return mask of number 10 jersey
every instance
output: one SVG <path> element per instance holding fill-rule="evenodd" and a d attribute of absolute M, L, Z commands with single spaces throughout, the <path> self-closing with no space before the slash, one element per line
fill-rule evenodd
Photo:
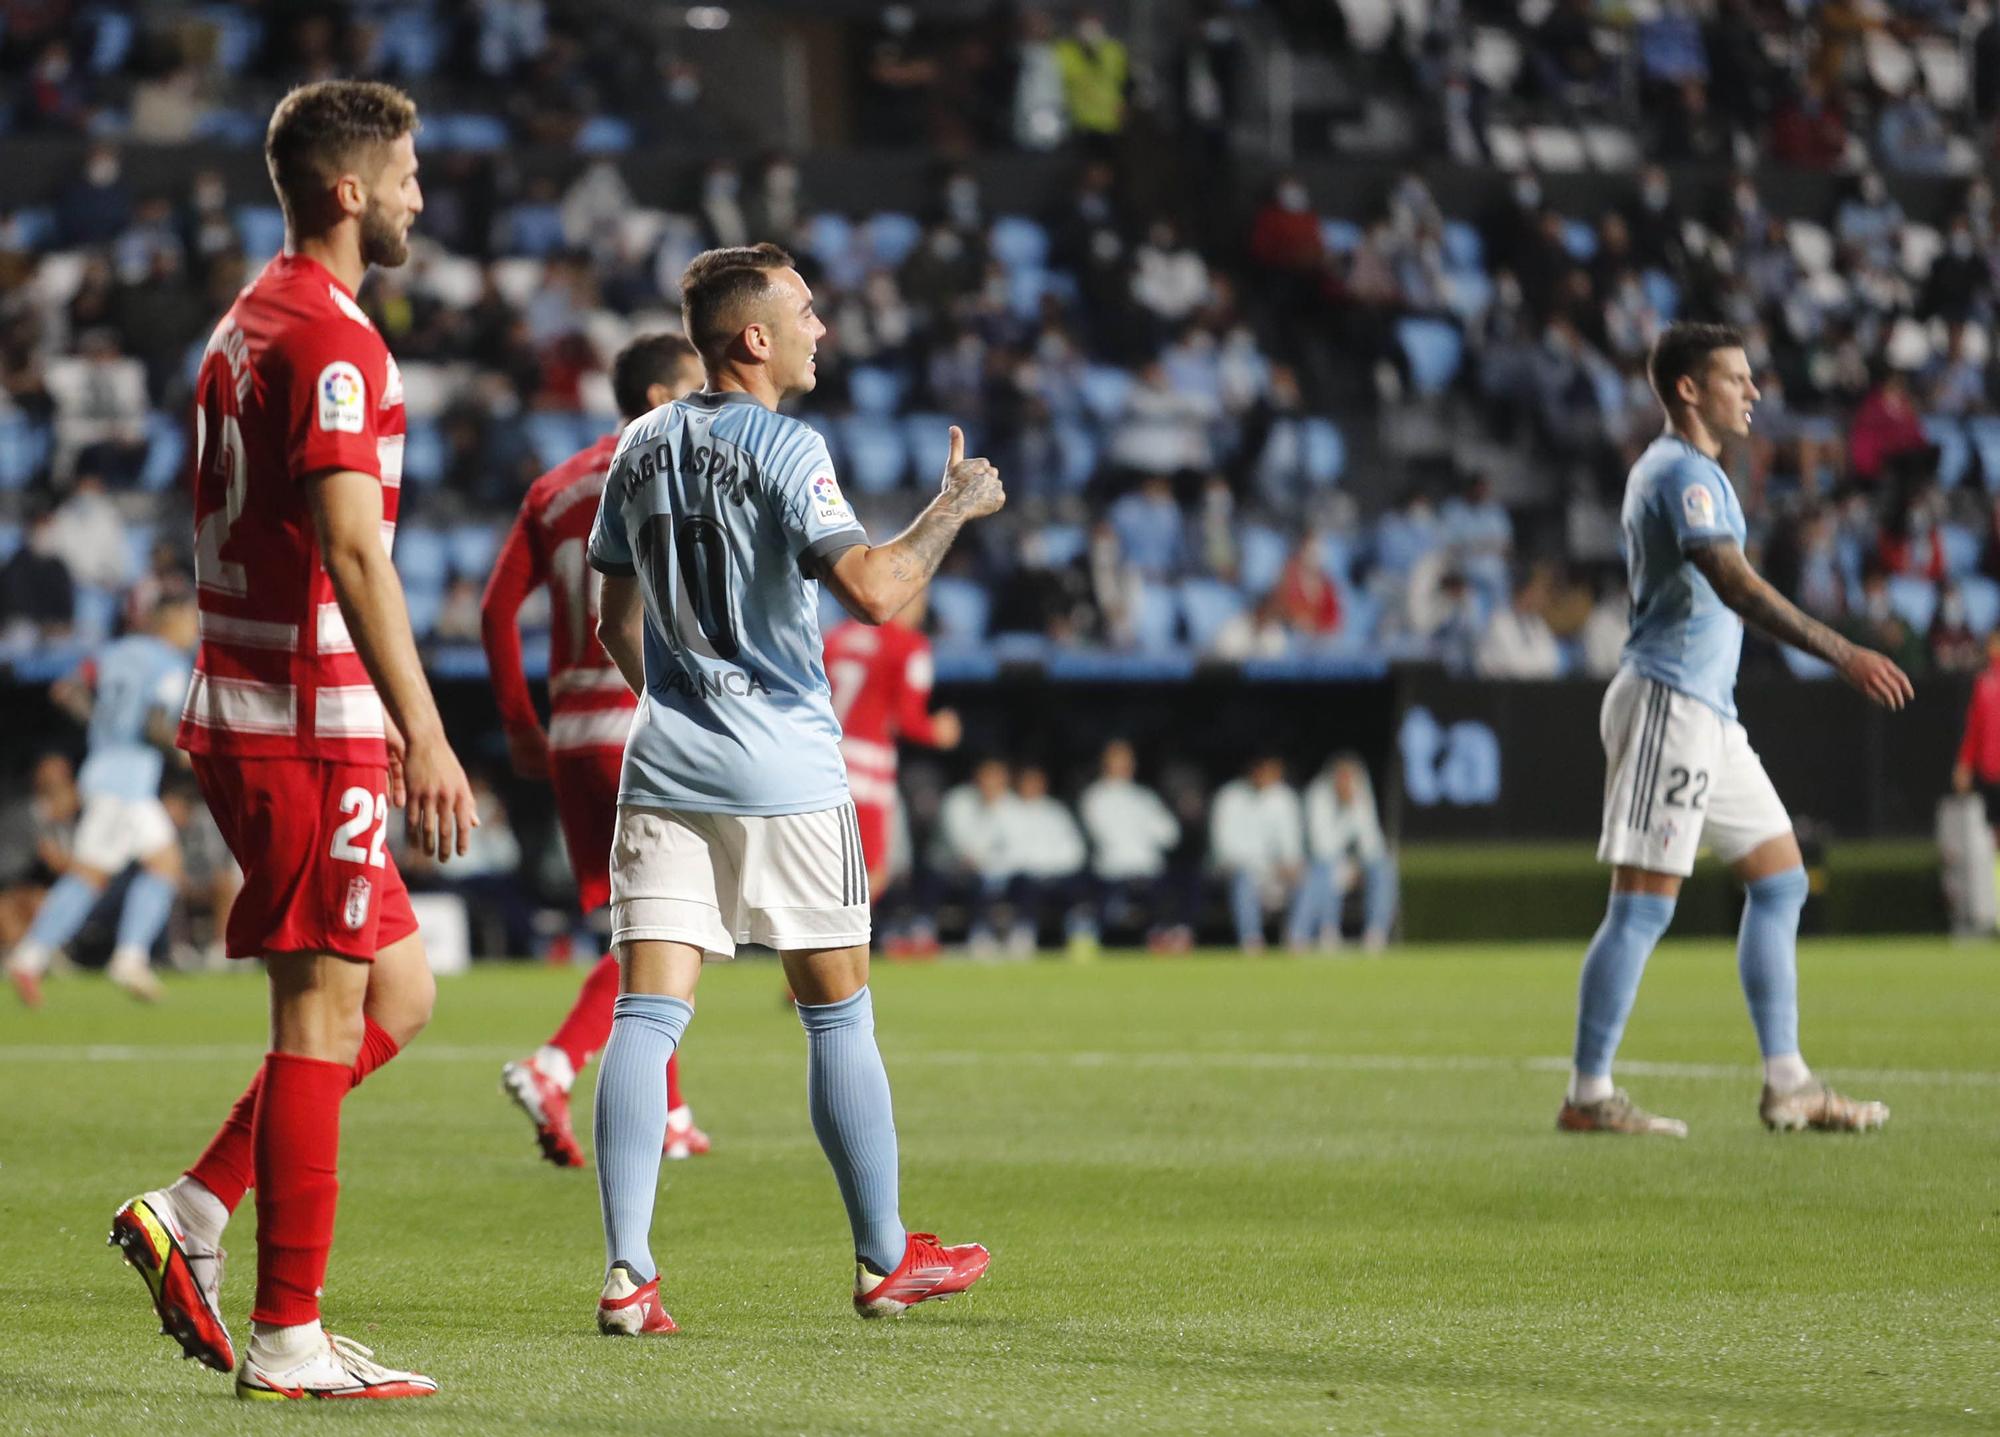
<path fill-rule="evenodd" d="M 846 802 L 848 791 L 836 719 L 823 666 L 816 577 L 867 535 L 839 489 L 825 443 L 811 427 L 766 409 L 747 393 L 700 393 L 661 407 L 627 427 L 612 463 L 589 544 L 588 561 L 602 573 L 637 577 L 644 598 L 646 691 L 625 748 L 620 804 L 752 816 L 817 812 Z"/>
<path fill-rule="evenodd" d="M 332 470 L 357 471 L 380 480 L 383 500 L 382 543 L 390 548 L 396 522 L 405 428 L 402 379 L 379 332 L 333 273 L 309 258 L 280 254 L 239 294 L 206 347 L 196 384 L 195 556 L 201 643 L 179 730 L 178 744 L 193 753 L 248 758 L 306 758 L 350 764 L 386 764 L 383 708 L 354 646 L 321 557 L 305 481 Z"/>

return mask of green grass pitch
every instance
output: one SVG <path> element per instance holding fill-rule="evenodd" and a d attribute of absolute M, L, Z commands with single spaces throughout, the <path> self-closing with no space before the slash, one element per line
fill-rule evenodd
<path fill-rule="evenodd" d="M 896 1090 L 908 1221 L 993 1248 L 991 1274 L 968 1296 L 877 1325 L 851 1315 L 846 1222 L 803 1111 L 804 1041 L 768 962 L 710 969 L 685 1052 L 688 1090 L 717 1152 L 665 1168 L 654 1240 L 680 1337 L 642 1342 L 599 1339 L 590 1319 L 602 1261 L 593 1175 L 540 1164 L 525 1123 L 497 1094 L 497 1069 L 552 1028 L 580 975 L 514 966 L 444 982 L 432 1030 L 345 1106 L 342 1207 L 326 1297 L 327 1324 L 440 1379 L 442 1394 L 422 1402 L 276 1409 L 234 1403 L 228 1379 L 181 1361 L 103 1234 L 119 1200 L 171 1177 L 197 1153 L 261 1052 L 263 985 L 247 974 L 184 980 L 152 1011 L 87 978 L 55 982 L 43 1012 L 0 1011 L 0 1425 L 13 1434 L 300 1432 L 674 1434 L 721 1432 L 1950 1433 L 2000 1431 L 2000 1186 L 1994 1105 L 2000 1098 L 2000 968 L 1992 949 L 1809 941 L 1803 974 L 1806 1055 L 1847 1089 L 1891 1103 L 1890 1129 L 1864 1138 L 1767 1134 L 1756 1121 L 1752 1038 L 1725 945 L 1669 945 L 1652 963 L 1620 1072 L 1640 1101 L 1691 1122 L 1689 1141 L 1563 1137 L 1552 1129 L 1572 1016 L 1576 947 L 1424 949 L 1385 960 L 1153 960 L 886 968 L 876 974 L 879 1029 Z M 251 1293 L 255 1222 L 248 1203 L 233 1225 L 225 1310 L 242 1341 Z"/>

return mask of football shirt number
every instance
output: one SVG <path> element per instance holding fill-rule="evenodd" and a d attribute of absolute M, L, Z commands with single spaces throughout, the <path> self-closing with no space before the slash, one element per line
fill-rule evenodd
<path fill-rule="evenodd" d="M 864 686 L 868 670 L 863 662 L 842 658 L 829 667 L 829 682 L 836 719 L 844 725 Z"/>
<path fill-rule="evenodd" d="M 1702 810 L 1710 781 L 1710 774 L 1705 770 L 1692 771 L 1682 766 L 1674 766 L 1669 769 L 1670 785 L 1664 799 L 1666 806 Z"/>
<path fill-rule="evenodd" d="M 348 819 L 335 830 L 330 853 L 335 860 L 368 865 L 378 868 L 385 866 L 384 851 L 388 805 L 385 794 L 372 792 L 357 785 L 342 792 L 338 806 Z M 360 841 L 372 825 L 374 831 L 372 839 L 365 848 Z"/>
<path fill-rule="evenodd" d="M 733 661 L 741 650 L 736 630 L 730 554 L 727 537 L 720 524 L 704 516 L 692 516 L 674 527 L 670 516 L 656 515 L 645 521 L 639 555 L 652 593 L 674 605 L 666 618 L 668 644 L 678 652 L 689 650 L 710 657 Z M 695 630 L 688 631 L 684 617 L 691 611 Z"/>
<path fill-rule="evenodd" d="M 551 570 L 562 587 L 564 612 L 570 641 L 568 652 L 573 660 L 584 656 L 587 637 L 593 633 L 599 609 L 603 575 L 587 565 L 585 541 L 570 538 L 557 546 L 551 557 Z"/>
<path fill-rule="evenodd" d="M 196 538 L 195 565 L 197 586 L 235 596 L 247 595 L 247 579 L 243 565 L 223 560 L 222 551 L 229 541 L 231 530 L 242 514 L 247 494 L 247 457 L 238 419 L 232 415 L 222 416 L 212 437 L 209 432 L 206 411 L 196 408 L 198 474 L 217 473 L 225 483 L 224 504 L 201 518 Z M 215 452 L 210 453 L 209 438 L 215 439 Z"/>

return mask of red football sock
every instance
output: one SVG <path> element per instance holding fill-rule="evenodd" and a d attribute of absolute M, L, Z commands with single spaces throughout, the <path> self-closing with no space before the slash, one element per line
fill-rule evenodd
<path fill-rule="evenodd" d="M 254 1182 L 253 1116 L 264 1073 L 260 1068 L 203 1154 L 187 1172 L 217 1197 L 232 1214 Z M 359 1055 L 351 1070 L 352 1084 L 357 1085 L 368 1075 L 398 1055 L 400 1048 L 392 1036 L 371 1018 L 364 1017 L 364 1035 Z"/>
<path fill-rule="evenodd" d="M 268 1054 L 255 1115 L 253 1140 L 258 1198 L 258 1269 L 253 1321 L 289 1327 L 318 1320 L 320 1294 L 333 1235 L 338 1190 L 337 1169 L 340 1105 L 353 1083 L 352 1066 L 276 1052 Z"/>
<path fill-rule="evenodd" d="M 564 1052 L 571 1064 L 572 1072 L 580 1072 L 588 1063 L 592 1055 L 602 1049 L 610 1034 L 619 983 L 619 963 L 615 956 L 608 954 L 602 957 L 587 977 L 570 1011 L 547 1045 Z"/>
<path fill-rule="evenodd" d="M 678 1063 L 678 1051 L 669 1058 L 666 1070 L 666 1077 L 669 1111 L 676 1110 L 683 1106 Z"/>

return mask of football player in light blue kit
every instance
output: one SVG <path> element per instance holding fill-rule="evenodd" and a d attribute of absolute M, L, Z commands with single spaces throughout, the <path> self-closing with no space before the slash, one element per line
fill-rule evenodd
<path fill-rule="evenodd" d="M 1773 1130 L 1879 1128 L 1889 1115 L 1884 1104 L 1846 1099 L 1816 1079 L 1799 1054 L 1795 939 L 1808 884 L 1790 819 L 1736 715 L 1734 692 L 1745 621 L 1778 640 L 1825 660 L 1867 697 L 1893 711 L 1913 697 L 1909 680 L 1886 656 L 1850 643 L 1797 609 L 1752 570 L 1743 553 L 1744 515 L 1720 459 L 1725 438 L 1747 436 L 1758 395 L 1739 333 L 1723 325 L 1680 323 L 1662 334 L 1649 361 L 1652 384 L 1666 410 L 1667 426 L 1629 473 L 1622 515 L 1631 597 L 1631 633 L 1600 713 L 1608 769 L 1599 860 L 1614 865 L 1608 911 L 1583 961 L 1574 1065 L 1557 1126 L 1566 1131 L 1686 1135 L 1685 1123 L 1645 1112 L 1611 1083 L 1611 1065 L 1649 955 L 1669 925 L 1679 890 L 1704 836 L 1747 888 L 1738 946 L 1739 973 L 1765 1063 L 1760 1116 Z"/>
<path fill-rule="evenodd" d="M 987 1268 L 987 1249 L 905 1231 L 899 1218 L 897 1140 L 867 984 L 870 929 L 866 872 L 825 672 L 817 613 L 822 582 L 861 621 L 884 623 L 926 586 L 961 526 L 1005 502 L 997 471 L 985 459 L 967 459 L 956 427 L 940 493 L 898 539 L 874 548 L 840 490 L 824 441 L 811 428 L 775 412 L 781 398 L 813 388 L 815 344 L 826 331 L 788 254 L 770 244 L 710 251 L 692 261 L 682 282 L 683 323 L 703 362 L 708 386 L 628 425 L 614 456 L 589 547 L 589 562 L 604 575 L 598 634 L 639 699 L 625 753 L 611 868 L 613 943 L 622 961 L 621 992 L 599 1070 L 595 1134 L 608 1263 L 597 1319 L 605 1334 L 671 1333 L 648 1240 L 667 1112 L 661 1074 L 686 1028 L 704 954 L 727 958 L 742 941 L 778 950 L 808 1036 L 809 1111 L 850 1218 L 857 1267 L 853 1301 L 862 1316 L 883 1316 L 967 1289 Z"/>
<path fill-rule="evenodd" d="M 51 697 L 87 724 L 88 753 L 77 778 L 83 805 L 74 840 L 71 865 L 45 896 L 28 931 L 6 960 L 7 973 L 21 998 L 32 1007 L 41 1001 L 41 980 L 53 958 L 84 926 L 108 884 L 135 861 L 139 866 L 125 893 L 107 976 L 137 997 L 154 1002 L 163 992 L 150 967 L 150 954 L 171 913 L 181 872 L 176 831 L 158 796 L 164 756 L 172 751 L 174 726 L 189 683 L 197 614 L 190 594 L 170 592 L 149 612 L 141 630 L 108 643 L 74 677 L 58 682 Z"/>

